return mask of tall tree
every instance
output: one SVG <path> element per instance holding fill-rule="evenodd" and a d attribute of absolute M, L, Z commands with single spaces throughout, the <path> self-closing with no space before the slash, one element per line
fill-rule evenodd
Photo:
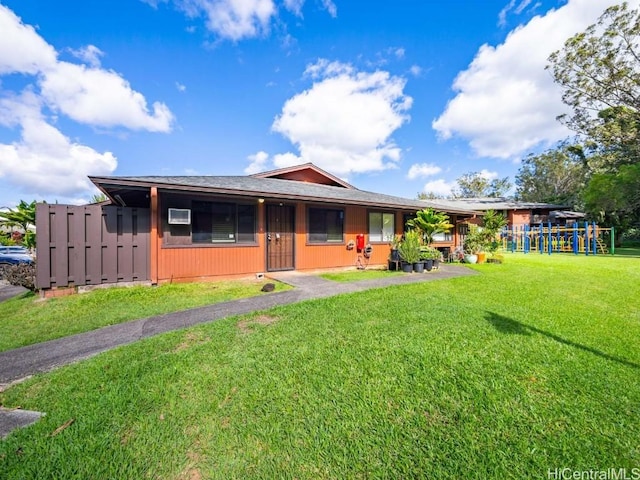
<path fill-rule="evenodd" d="M 551 70 L 554 80 L 563 87 L 562 101 L 573 110 L 572 114 L 558 117 L 571 129 L 589 138 L 598 139 L 598 130 L 604 119 L 597 114 L 610 108 L 617 109 L 623 108 L 627 114 L 636 114 L 640 109 L 640 48 L 638 41 L 640 34 L 640 13 L 636 10 L 630 10 L 625 2 L 606 9 L 594 25 L 568 39 L 561 50 L 555 52 L 550 56 L 547 68 Z"/>
<path fill-rule="evenodd" d="M 563 144 L 537 155 L 531 154 L 524 158 L 516 178 L 516 199 L 521 201 L 555 203 L 565 204 L 575 208 L 580 204 L 580 194 L 586 182 L 586 167 L 584 163 L 581 147 L 573 145 Z"/>
<path fill-rule="evenodd" d="M 555 81 L 563 87 L 563 101 L 572 109 L 572 113 L 558 118 L 580 136 L 585 146 L 583 150 L 588 179 L 583 195 L 586 210 L 595 218 L 615 225 L 624 227 L 640 220 L 640 203 L 635 192 L 640 191 L 640 177 L 637 165 L 640 164 L 640 11 L 629 9 L 627 2 L 606 9 L 594 25 L 568 39 L 563 48 L 550 56 L 548 67 L 552 72 Z"/>
<path fill-rule="evenodd" d="M 490 180 L 484 176 L 479 172 L 471 172 L 463 175 L 456 180 L 457 184 L 457 188 L 453 192 L 453 198 L 496 197 L 502 197 L 508 192 L 512 185 L 508 177 Z"/>

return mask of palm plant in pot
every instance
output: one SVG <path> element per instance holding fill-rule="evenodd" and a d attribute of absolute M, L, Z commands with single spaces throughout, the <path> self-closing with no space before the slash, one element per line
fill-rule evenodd
<path fill-rule="evenodd" d="M 416 212 L 416 217 L 408 221 L 406 225 L 419 231 L 423 238 L 426 245 L 430 246 L 433 241 L 433 238 L 435 234 L 448 232 L 454 225 L 449 222 L 449 216 L 442 212 L 437 211 L 432 208 L 426 208 Z"/>
<path fill-rule="evenodd" d="M 500 239 L 500 233 L 508 223 L 506 218 L 504 215 L 493 210 L 487 210 L 483 218 L 483 232 L 485 236 L 485 247 L 490 257 L 494 256 L 501 244 Z"/>
<path fill-rule="evenodd" d="M 399 254 L 402 261 L 402 267 L 404 272 L 416 271 L 420 269 L 419 262 L 420 264 L 420 234 L 414 230 L 410 230 L 404 234 L 404 239 L 399 246 L 398 249 Z"/>

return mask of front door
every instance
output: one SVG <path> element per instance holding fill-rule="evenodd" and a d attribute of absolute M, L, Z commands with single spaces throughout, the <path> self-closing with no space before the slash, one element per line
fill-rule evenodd
<path fill-rule="evenodd" d="M 294 215 L 295 211 L 294 206 L 273 204 L 268 204 L 267 209 L 267 271 L 291 270 L 295 268 L 294 263 Z"/>

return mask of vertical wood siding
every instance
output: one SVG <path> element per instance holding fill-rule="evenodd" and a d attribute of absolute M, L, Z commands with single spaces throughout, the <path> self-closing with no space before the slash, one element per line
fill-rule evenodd
<path fill-rule="evenodd" d="M 368 243 L 368 214 L 369 210 L 365 207 L 348 206 L 344 208 L 345 212 L 344 231 L 344 242 L 340 244 L 309 244 L 307 236 L 307 222 L 306 205 L 298 204 L 296 211 L 296 243 L 297 247 L 296 256 L 296 268 L 300 270 L 356 266 L 358 252 L 354 249 L 347 250 L 347 243 L 352 239 L 355 243 L 356 235 L 361 233 L 365 235 L 365 242 Z M 372 243 L 373 250 L 368 265 L 386 265 L 390 249 L 387 242 Z M 402 216 L 402 212 L 396 212 L 396 219 Z"/>
<path fill-rule="evenodd" d="M 149 280 L 149 209 L 95 205 L 79 206 L 38 204 L 36 212 L 37 269 L 36 286 L 41 289 L 60 287 Z"/>

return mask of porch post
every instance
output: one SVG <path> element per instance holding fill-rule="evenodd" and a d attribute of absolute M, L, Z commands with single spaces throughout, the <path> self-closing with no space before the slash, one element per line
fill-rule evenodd
<path fill-rule="evenodd" d="M 152 284 L 158 284 L 158 249 L 159 245 L 158 230 L 158 196 L 157 187 L 151 187 L 150 192 L 150 209 L 151 207 L 150 216 L 151 229 L 150 250 L 150 275 Z"/>

